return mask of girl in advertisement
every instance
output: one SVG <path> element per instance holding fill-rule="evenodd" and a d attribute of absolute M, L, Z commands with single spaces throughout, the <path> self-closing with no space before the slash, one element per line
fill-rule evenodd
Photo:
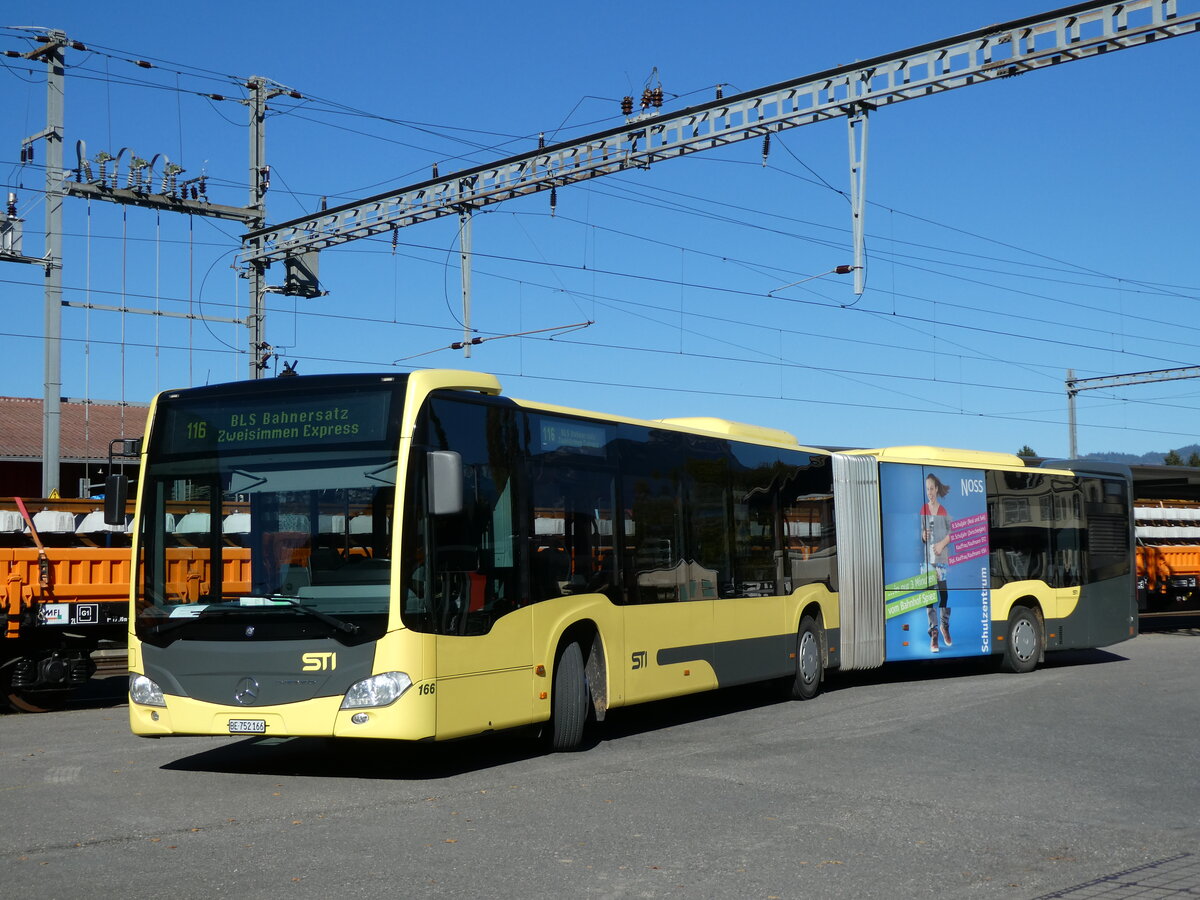
<path fill-rule="evenodd" d="M 926 565 L 936 573 L 938 600 L 937 606 L 927 606 L 931 653 L 939 652 L 939 636 L 946 647 L 952 646 L 949 628 L 950 610 L 948 606 L 947 576 L 948 572 L 948 549 L 950 542 L 950 516 L 940 501 L 951 489 L 935 475 L 931 473 L 925 477 L 925 490 L 926 502 L 921 509 L 921 538 L 925 545 Z"/>

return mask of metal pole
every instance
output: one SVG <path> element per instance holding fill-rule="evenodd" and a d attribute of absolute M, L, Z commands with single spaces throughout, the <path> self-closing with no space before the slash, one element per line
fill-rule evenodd
<path fill-rule="evenodd" d="M 864 292 L 865 284 L 864 261 L 865 257 L 864 242 L 865 176 L 868 128 L 868 119 L 865 107 L 859 113 L 848 118 L 848 125 L 850 160 L 850 177 L 854 254 L 854 293 L 859 296 Z"/>
<path fill-rule="evenodd" d="M 66 35 L 55 30 L 46 34 L 50 41 L 44 54 L 47 65 L 47 93 L 45 141 L 46 153 L 45 204 L 44 361 L 42 496 L 49 497 L 60 489 L 61 398 L 62 394 L 61 371 L 62 236 L 63 176 L 64 60 L 62 50 Z"/>
<path fill-rule="evenodd" d="M 250 78 L 246 84 L 249 91 L 249 207 L 259 213 L 258 224 L 252 227 L 261 227 L 265 220 L 265 192 L 261 171 L 265 163 L 265 80 L 256 76 Z M 265 337 L 265 265 L 255 259 L 250 265 L 248 277 L 249 311 L 247 322 L 249 349 L 249 376 L 251 380 L 262 378 L 264 370 L 260 363 L 264 351 Z"/>
<path fill-rule="evenodd" d="M 1076 413 L 1076 383 L 1073 369 L 1067 369 L 1066 387 L 1068 404 L 1069 444 L 1069 459 L 1078 459 Z"/>

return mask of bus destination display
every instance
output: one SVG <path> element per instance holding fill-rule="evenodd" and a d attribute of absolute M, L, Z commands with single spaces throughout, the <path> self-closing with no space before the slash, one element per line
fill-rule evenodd
<path fill-rule="evenodd" d="M 234 398 L 176 403 L 167 407 L 159 451 L 168 454 L 219 451 L 269 449 L 298 445 L 315 446 L 383 441 L 387 435 L 391 391 L 352 392 L 301 397 L 289 396 L 276 399 L 261 396 L 244 401 Z"/>

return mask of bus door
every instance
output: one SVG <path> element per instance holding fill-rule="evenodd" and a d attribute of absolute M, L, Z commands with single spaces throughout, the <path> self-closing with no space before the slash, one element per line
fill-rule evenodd
<path fill-rule="evenodd" d="M 416 594 L 423 595 L 421 612 L 407 616 L 409 621 L 435 634 L 437 735 L 441 739 L 529 722 L 533 708 L 532 640 L 531 617 L 521 593 L 520 556 L 516 494 L 517 488 L 516 417 L 510 407 L 436 397 L 428 408 L 427 446 L 455 458 L 454 474 L 461 484 L 461 504 L 454 512 L 417 516 L 417 527 L 423 531 L 423 565 L 413 570 L 420 573 Z M 416 504 L 428 502 L 424 491 L 417 490 Z"/>
<path fill-rule="evenodd" d="M 637 702 L 713 688 L 718 684 L 713 642 L 714 608 L 717 602 L 719 573 L 688 553 L 682 463 L 686 455 L 680 436 L 669 433 L 650 434 L 649 439 L 627 451 L 627 468 L 622 477 L 622 504 L 624 511 L 623 568 L 625 597 L 626 701 Z"/>

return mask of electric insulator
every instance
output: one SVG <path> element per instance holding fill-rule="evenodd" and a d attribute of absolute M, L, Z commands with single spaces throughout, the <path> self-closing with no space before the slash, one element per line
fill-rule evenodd
<path fill-rule="evenodd" d="M 397 248 L 398 238 L 398 228 L 393 227 L 392 231 L 391 240 L 392 251 L 394 254 Z"/>
<path fill-rule="evenodd" d="M 643 111 L 647 109 L 651 105 L 653 97 L 652 91 L 648 88 L 645 88 L 642 93 L 640 100 L 640 104 Z"/>
<path fill-rule="evenodd" d="M 854 267 L 850 265 L 838 265 L 835 269 L 835 273 L 840 275 L 849 274 L 854 270 Z"/>
<path fill-rule="evenodd" d="M 133 60 L 134 64 L 141 68 L 148 69 L 154 68 L 150 62 L 143 60 Z"/>
<path fill-rule="evenodd" d="M 628 116 L 632 114 L 634 101 L 631 96 L 625 95 L 621 101 L 621 111 L 623 115 Z"/>
<path fill-rule="evenodd" d="M 81 42 L 77 41 L 70 41 L 69 46 L 73 49 L 79 51 L 87 51 L 88 48 Z"/>
<path fill-rule="evenodd" d="M 718 100 L 723 99 L 723 84 L 718 84 L 716 87 L 716 99 Z"/>
<path fill-rule="evenodd" d="M 432 167 L 432 178 L 435 179 L 439 177 L 438 164 L 435 162 Z"/>
<path fill-rule="evenodd" d="M 539 134 L 538 149 L 544 149 L 545 145 L 545 137 L 544 132 Z"/>
<path fill-rule="evenodd" d="M 226 99 L 223 95 L 217 94 L 209 94 L 208 97 L 213 100 L 218 101 L 222 101 Z"/>
<path fill-rule="evenodd" d="M 663 104 L 663 99 L 664 95 L 661 87 L 657 87 L 652 90 L 651 95 L 652 105 L 656 108 L 661 108 Z"/>
<path fill-rule="evenodd" d="M 550 208 L 551 216 L 554 216 L 556 212 L 557 202 L 557 196 L 556 187 L 552 187 L 550 197 Z"/>
<path fill-rule="evenodd" d="M 190 189 L 190 195 L 192 200 L 197 200 L 199 193 L 195 185 L 192 185 Z"/>
<path fill-rule="evenodd" d="M 764 135 L 763 141 L 762 154 L 763 166 L 766 167 L 770 150 L 770 134 L 769 132 Z"/>

